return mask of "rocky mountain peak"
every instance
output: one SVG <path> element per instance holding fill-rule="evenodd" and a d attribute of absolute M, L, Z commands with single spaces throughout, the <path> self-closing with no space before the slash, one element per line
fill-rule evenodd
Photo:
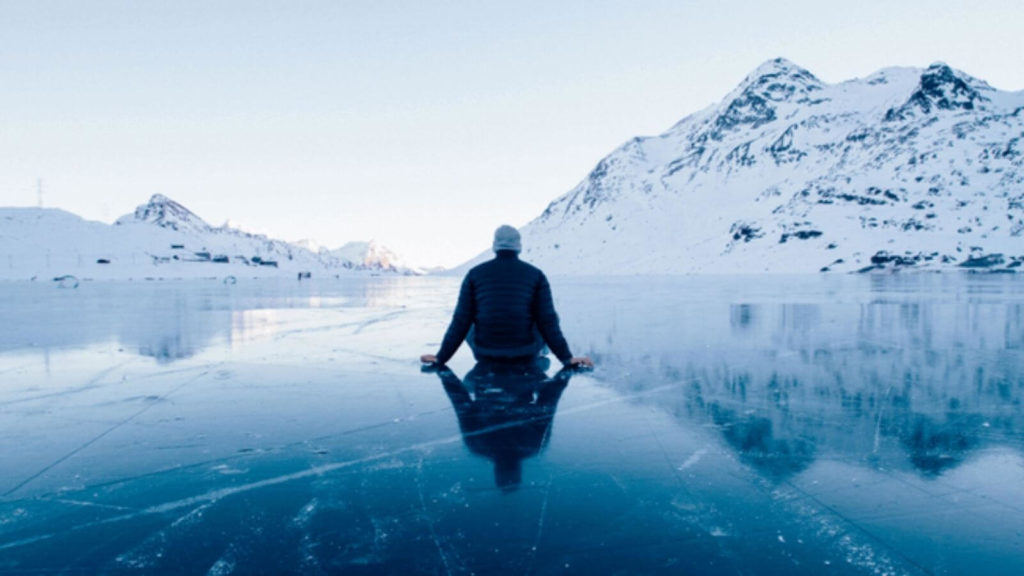
<path fill-rule="evenodd" d="M 180 231 L 195 231 L 206 232 L 211 230 L 210 226 L 201 218 L 184 206 L 162 194 L 154 194 L 147 203 L 137 207 L 133 214 L 126 215 L 118 219 L 115 224 L 120 225 L 130 223 L 148 223 L 173 230 Z"/>
<path fill-rule="evenodd" d="M 1001 92 L 942 63 L 925 69 L 888 68 L 866 78 L 828 85 L 784 59 L 765 62 L 717 105 L 689 115 L 658 137 L 631 140 L 602 159 L 591 173 L 523 229 L 525 258 L 564 273 L 626 273 L 842 272 L 929 269 L 987 270 L 1011 273 L 1024 269 L 1024 201 L 1021 144 L 1024 92 Z"/>
<path fill-rule="evenodd" d="M 944 63 L 935 63 L 928 67 L 921 75 L 920 83 L 903 106 L 889 110 L 886 116 L 887 121 L 906 119 L 921 113 L 928 114 L 938 111 L 974 110 L 979 104 L 988 100 L 974 86 L 971 78 L 955 71 Z"/>
<path fill-rule="evenodd" d="M 777 119 L 777 103 L 811 103 L 815 101 L 814 93 L 823 89 L 823 84 L 810 72 L 782 57 L 765 62 L 757 68 L 725 99 L 727 103 L 722 112 L 715 121 L 715 132 L 711 135 L 716 139 L 721 139 L 723 132 L 741 127 L 756 128 Z"/>
<path fill-rule="evenodd" d="M 794 87 L 803 87 L 813 89 L 819 89 L 823 86 L 820 81 L 807 70 L 784 58 L 776 58 L 763 63 L 752 71 L 740 85 L 741 89 L 745 90 L 755 87 L 775 86 L 777 88 L 783 88 L 787 85 Z"/>

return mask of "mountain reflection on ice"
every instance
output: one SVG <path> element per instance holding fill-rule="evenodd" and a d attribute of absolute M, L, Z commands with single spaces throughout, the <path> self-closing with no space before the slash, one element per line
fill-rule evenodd
<path fill-rule="evenodd" d="M 251 341 L 274 336 L 279 321 L 277 311 L 272 309 L 246 309 L 242 310 L 232 310 L 231 315 L 231 329 L 229 339 L 233 348 L 243 345 Z M 310 306 L 316 308 L 320 306 Z"/>
<path fill-rule="evenodd" d="M 789 279 L 762 279 L 753 287 L 691 282 L 693 290 L 651 315 L 649 305 L 665 302 L 665 298 L 615 298 L 623 291 L 607 285 L 579 291 L 611 305 L 613 318 L 590 314 L 575 330 L 605 337 L 592 343 L 610 386 L 625 393 L 674 382 L 688 382 L 685 393 L 650 400 L 690 421 L 701 420 L 721 428 L 724 440 L 769 478 L 799 473 L 815 459 L 814 454 L 835 446 L 881 465 L 904 468 L 908 465 L 928 477 L 961 463 L 972 452 L 997 443 L 1019 447 L 1024 424 L 1021 401 L 1024 396 L 1024 284 L 1004 277 L 956 277 L 936 276 L 872 277 L 867 293 L 849 289 L 863 278 L 822 279 L 803 287 Z M 666 281 L 653 290 L 678 290 L 680 282 Z M 730 302 L 733 296 L 750 300 L 742 303 Z"/>
<path fill-rule="evenodd" d="M 415 358 L 436 348 L 454 306 L 458 278 L 359 278 L 347 280 L 130 283 L 84 282 L 76 291 L 29 283 L 0 283 L 0 455 L 0 573 L 363 573 L 1008 574 L 1017 572 L 1024 558 L 1024 285 L 1013 276 L 921 275 L 865 277 L 554 278 L 552 284 L 565 331 L 576 353 L 594 356 L 598 369 L 580 375 L 528 367 L 514 373 L 476 365 L 462 349 L 445 372 L 422 374 Z"/>

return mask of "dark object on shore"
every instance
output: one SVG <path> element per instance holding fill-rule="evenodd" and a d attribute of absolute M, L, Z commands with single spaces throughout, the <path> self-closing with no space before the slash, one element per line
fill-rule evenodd
<path fill-rule="evenodd" d="M 64 275 L 53 278 L 53 281 L 58 283 L 59 288 L 71 288 L 73 289 L 79 287 L 79 281 L 76 276 L 70 275 Z"/>

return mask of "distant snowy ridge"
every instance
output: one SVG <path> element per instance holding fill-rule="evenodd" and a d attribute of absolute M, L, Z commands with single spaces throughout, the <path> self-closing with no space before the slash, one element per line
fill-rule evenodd
<path fill-rule="evenodd" d="M 787 60 L 775 59 L 761 65 L 719 103 L 685 118 L 660 136 L 634 138 L 603 158 L 586 178 L 523 228 L 524 258 L 556 274 L 699 273 L 782 273 L 875 271 L 901 269 L 978 269 L 1014 272 L 1024 263 L 1024 92 L 1004 92 L 940 63 L 926 69 L 888 68 L 865 78 L 829 85 Z"/>
<path fill-rule="evenodd" d="M 337 251 L 322 249 L 314 251 L 302 246 L 244 231 L 229 225 L 213 227 L 187 208 L 159 193 L 129 214 L 118 219 L 113 226 L 87 221 L 63 210 L 35 208 L 0 208 L 0 279 L 46 278 L 69 275 L 85 278 L 157 278 L 298 276 L 307 273 L 312 277 L 361 272 L 415 274 L 418 270 L 404 265 L 391 251 L 372 242 L 348 244 Z"/>
<path fill-rule="evenodd" d="M 392 271 L 402 266 L 400 258 L 391 250 L 373 241 L 366 242 L 350 242 L 335 250 L 320 251 L 321 257 L 330 262 L 337 262 L 344 267 L 357 267 L 368 270 L 383 271 Z"/>
<path fill-rule="evenodd" d="M 161 194 L 154 194 L 148 203 L 138 206 L 133 214 L 124 215 L 116 221 L 114 225 L 121 225 L 145 223 L 176 231 L 184 232 L 207 233 L 212 232 L 213 228 L 191 211 L 180 204 Z"/>

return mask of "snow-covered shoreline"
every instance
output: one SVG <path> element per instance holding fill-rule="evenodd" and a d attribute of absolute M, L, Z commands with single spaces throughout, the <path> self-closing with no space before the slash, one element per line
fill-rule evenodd
<path fill-rule="evenodd" d="M 320 248 L 314 251 L 298 243 L 289 243 L 225 226 L 213 227 L 179 204 L 162 195 L 154 195 L 150 201 L 112 225 L 87 220 L 63 210 L 44 208 L 0 208 L 0 279 L 25 279 L 55 277 L 67 275 L 93 279 L 118 279 L 236 277 L 330 277 L 356 273 L 418 274 L 419 270 L 403 265 L 391 251 L 372 242 L 355 242 L 335 250 Z"/>

